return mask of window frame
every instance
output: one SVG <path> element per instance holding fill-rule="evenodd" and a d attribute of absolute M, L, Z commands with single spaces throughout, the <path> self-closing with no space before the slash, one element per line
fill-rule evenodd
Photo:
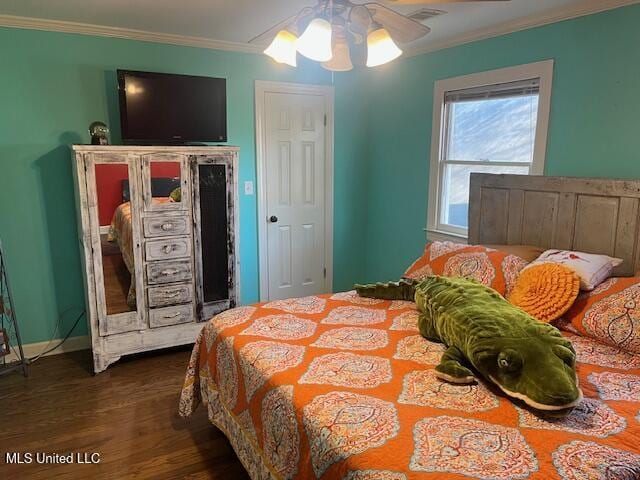
<path fill-rule="evenodd" d="M 530 166 L 529 175 L 543 175 L 546 156 L 548 131 L 550 113 L 554 60 L 543 61 L 455 77 L 436 81 L 434 87 L 432 132 L 428 192 L 427 235 L 428 240 L 446 240 L 465 241 L 468 235 L 469 229 L 441 223 L 442 194 L 444 189 L 445 168 L 447 164 L 465 164 L 503 166 Z M 446 155 L 449 118 L 445 102 L 446 92 L 533 79 L 540 78 L 537 121 L 532 163 L 514 162 L 485 162 L 445 160 Z"/>

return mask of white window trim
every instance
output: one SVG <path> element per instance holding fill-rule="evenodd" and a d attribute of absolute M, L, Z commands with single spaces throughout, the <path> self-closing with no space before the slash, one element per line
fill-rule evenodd
<path fill-rule="evenodd" d="M 432 240 L 440 240 L 447 239 L 458 242 L 466 242 L 467 234 L 467 229 L 455 227 L 443 228 L 439 223 L 439 206 L 441 198 L 441 178 L 443 174 L 442 164 L 440 160 L 444 149 L 444 132 L 442 128 L 445 114 L 445 92 L 536 78 L 540 78 L 540 83 L 536 129 L 531 175 L 543 175 L 546 155 L 548 130 L 550 113 L 554 60 L 550 59 L 543 61 L 435 81 L 434 93 L 431 148 L 427 222 L 427 239 Z"/>

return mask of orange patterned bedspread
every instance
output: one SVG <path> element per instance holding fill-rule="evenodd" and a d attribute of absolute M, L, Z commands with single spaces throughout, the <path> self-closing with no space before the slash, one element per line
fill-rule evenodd
<path fill-rule="evenodd" d="M 586 398 L 564 419 L 537 415 L 506 398 L 490 385 L 456 386 L 438 380 L 433 372 L 444 346 L 424 340 L 417 332 L 417 311 L 413 303 L 359 298 L 354 291 L 240 307 L 218 315 L 205 325 L 194 347 L 180 401 L 181 415 L 189 415 L 201 401 L 207 405 L 210 420 L 224 431 L 252 478 L 409 480 L 414 479 L 575 479 L 640 479 L 640 355 L 628 354 L 586 338 L 568 334 L 578 353 L 580 383 Z"/>

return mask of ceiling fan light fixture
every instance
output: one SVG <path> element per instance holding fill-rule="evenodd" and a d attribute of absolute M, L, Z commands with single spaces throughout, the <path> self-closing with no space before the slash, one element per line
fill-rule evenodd
<path fill-rule="evenodd" d="M 280 30 L 270 45 L 264 51 L 264 53 L 278 63 L 286 64 L 293 67 L 297 66 L 296 56 L 297 56 L 296 42 L 297 38 L 294 34 L 286 30 Z"/>
<path fill-rule="evenodd" d="M 320 62 L 326 62 L 332 59 L 332 26 L 325 18 L 314 18 L 300 37 L 296 42 L 297 51 L 304 56 L 312 60 Z"/>
<path fill-rule="evenodd" d="M 381 27 L 368 34 L 367 39 L 367 67 L 374 67 L 385 64 L 399 57 L 403 52 L 395 43 L 386 29 Z"/>

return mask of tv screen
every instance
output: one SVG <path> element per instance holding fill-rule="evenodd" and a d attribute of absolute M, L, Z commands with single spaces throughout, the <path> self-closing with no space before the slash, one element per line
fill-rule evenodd
<path fill-rule="evenodd" d="M 121 128 L 124 143 L 145 143 L 227 142 L 226 110 L 226 80 L 219 78 L 118 70 Z"/>

